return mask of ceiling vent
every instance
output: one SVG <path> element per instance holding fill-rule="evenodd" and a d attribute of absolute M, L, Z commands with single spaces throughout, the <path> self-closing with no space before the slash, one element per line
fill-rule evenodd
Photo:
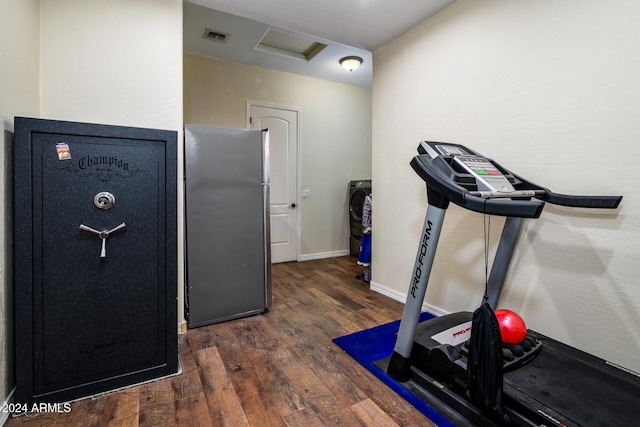
<path fill-rule="evenodd" d="M 259 50 L 305 61 L 309 61 L 326 47 L 327 45 L 305 37 L 301 37 L 291 34 L 286 34 L 269 28 L 255 48 Z"/>
<path fill-rule="evenodd" d="M 229 34 L 224 33 L 219 31 L 213 30 L 206 28 L 204 31 L 202 38 L 204 39 L 221 43 L 226 43 L 230 37 Z"/>

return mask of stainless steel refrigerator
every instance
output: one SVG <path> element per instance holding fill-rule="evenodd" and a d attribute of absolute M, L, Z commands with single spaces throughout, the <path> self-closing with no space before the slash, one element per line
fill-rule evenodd
<path fill-rule="evenodd" d="M 211 324 L 264 312 L 271 305 L 271 265 L 270 252 L 268 131 L 236 129 L 185 124 L 185 224 L 186 256 L 185 313 L 190 328 Z"/>

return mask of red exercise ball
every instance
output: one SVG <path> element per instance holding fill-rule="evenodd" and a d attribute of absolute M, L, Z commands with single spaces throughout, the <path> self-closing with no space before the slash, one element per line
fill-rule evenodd
<path fill-rule="evenodd" d="M 499 309 L 494 311 L 498 321 L 503 342 L 509 344 L 518 344 L 524 340 L 526 336 L 526 331 L 527 331 L 525 323 L 521 316 L 513 311 L 506 309 Z"/>

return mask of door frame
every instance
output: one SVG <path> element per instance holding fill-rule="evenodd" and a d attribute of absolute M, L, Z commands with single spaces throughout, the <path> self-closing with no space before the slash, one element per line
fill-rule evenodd
<path fill-rule="evenodd" d="M 295 146 L 296 150 L 295 187 L 295 200 L 292 202 L 296 203 L 295 216 L 295 233 L 296 231 L 295 248 L 296 260 L 298 263 L 301 259 L 300 249 L 301 245 L 301 207 L 299 193 L 299 188 L 301 188 L 300 175 L 300 160 L 301 156 L 300 147 L 300 121 L 301 109 L 297 107 L 288 106 L 269 102 L 247 99 L 246 106 L 246 125 L 247 129 L 251 129 L 251 110 L 252 106 L 259 107 L 277 109 L 293 112 L 296 114 L 296 136 Z"/>

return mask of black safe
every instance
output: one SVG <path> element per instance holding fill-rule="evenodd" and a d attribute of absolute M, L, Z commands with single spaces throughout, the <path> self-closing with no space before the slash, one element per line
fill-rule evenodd
<path fill-rule="evenodd" d="M 14 284 L 16 403 L 63 402 L 173 374 L 178 371 L 177 270 L 177 132 L 171 131 L 16 117 L 15 122 L 14 159 Z"/>

